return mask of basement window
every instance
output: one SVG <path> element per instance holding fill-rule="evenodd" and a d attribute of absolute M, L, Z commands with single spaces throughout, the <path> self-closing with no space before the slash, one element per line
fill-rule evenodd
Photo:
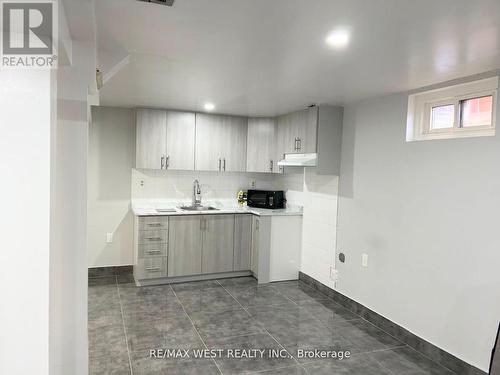
<path fill-rule="evenodd" d="M 498 77 L 486 79 L 413 94 L 409 96 L 407 128 L 407 141 L 455 138 L 485 136 L 495 136 L 496 107 L 497 101 Z"/>

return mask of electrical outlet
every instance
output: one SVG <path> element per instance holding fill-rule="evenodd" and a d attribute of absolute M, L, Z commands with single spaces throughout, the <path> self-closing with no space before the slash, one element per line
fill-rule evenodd
<path fill-rule="evenodd" d="M 362 255 L 362 266 L 364 267 L 368 267 L 368 254 L 364 253 Z"/>
<path fill-rule="evenodd" d="M 107 233 L 106 242 L 108 243 L 112 243 L 113 241 L 113 233 Z"/>
<path fill-rule="evenodd" d="M 338 279 L 338 270 L 337 270 L 332 266 L 330 266 L 330 279 L 333 281 L 337 281 Z"/>

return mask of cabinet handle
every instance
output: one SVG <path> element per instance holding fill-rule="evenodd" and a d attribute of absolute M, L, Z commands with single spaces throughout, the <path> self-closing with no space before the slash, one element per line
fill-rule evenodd
<path fill-rule="evenodd" d="M 295 138 L 295 143 L 294 150 L 297 151 L 298 149 L 298 138 Z"/>
<path fill-rule="evenodd" d="M 160 223 L 150 223 L 146 225 L 149 227 L 160 227 L 163 225 Z"/>
<path fill-rule="evenodd" d="M 221 158 L 219 158 L 218 163 L 218 168 L 220 172 L 221 170 Z"/>
<path fill-rule="evenodd" d="M 154 254 L 161 253 L 161 250 L 150 250 L 146 251 L 148 254 Z"/>
<path fill-rule="evenodd" d="M 150 241 L 160 241 L 161 239 L 161 237 L 147 237 L 146 239 Z"/>
<path fill-rule="evenodd" d="M 161 169 L 165 168 L 164 167 L 165 156 L 161 156 Z"/>
<path fill-rule="evenodd" d="M 157 272 L 161 271 L 161 267 L 149 267 L 145 269 L 148 271 L 151 272 Z"/>
<path fill-rule="evenodd" d="M 298 142 L 298 148 L 299 152 L 301 149 L 301 140 L 302 142 L 301 138 L 297 138 Z"/>
<path fill-rule="evenodd" d="M 225 172 L 226 168 L 226 160 L 224 157 L 223 162 L 223 169 Z"/>
<path fill-rule="evenodd" d="M 273 160 L 270 160 L 270 172 L 273 172 Z"/>
<path fill-rule="evenodd" d="M 170 164 L 169 161 L 169 155 L 167 155 L 166 158 L 166 164 L 165 169 L 168 169 Z"/>
<path fill-rule="evenodd" d="M 259 220 L 256 220 L 256 231 L 259 231 L 260 227 L 259 222 Z"/>

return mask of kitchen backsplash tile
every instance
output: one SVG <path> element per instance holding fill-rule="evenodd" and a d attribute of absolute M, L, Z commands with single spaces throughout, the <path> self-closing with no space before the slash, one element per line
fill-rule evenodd
<path fill-rule="evenodd" d="M 282 174 L 248 173 L 227 173 L 195 171 L 142 170 L 132 169 L 131 196 L 132 200 L 145 199 L 190 199 L 192 195 L 193 180 L 199 179 L 203 199 L 236 199 L 237 191 L 251 189 L 253 181 L 256 189 L 275 190 L 281 190 L 290 191 L 290 198 L 295 204 L 303 189 L 303 170 L 291 169 Z"/>

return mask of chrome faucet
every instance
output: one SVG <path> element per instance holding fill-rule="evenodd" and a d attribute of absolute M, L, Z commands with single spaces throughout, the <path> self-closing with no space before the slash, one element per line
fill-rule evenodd
<path fill-rule="evenodd" d="M 195 179 L 193 185 L 192 205 L 193 206 L 197 206 L 201 205 L 201 192 L 199 182 L 197 179 Z"/>

